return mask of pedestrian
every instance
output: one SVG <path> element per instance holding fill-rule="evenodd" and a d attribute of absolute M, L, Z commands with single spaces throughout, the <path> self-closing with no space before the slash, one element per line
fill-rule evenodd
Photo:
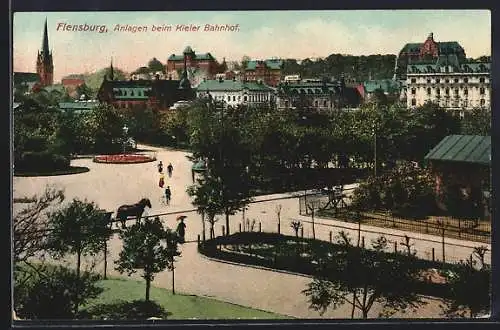
<path fill-rule="evenodd" d="M 162 188 L 163 188 L 165 183 L 164 179 L 164 175 L 163 172 L 160 176 L 159 183 L 159 187 Z"/>
<path fill-rule="evenodd" d="M 185 242 L 185 231 L 186 225 L 184 222 L 184 218 L 181 218 L 176 230 L 177 233 L 180 239 L 180 242 L 181 244 Z"/>
<path fill-rule="evenodd" d="M 168 166 L 167 167 L 167 171 L 170 178 L 172 176 L 173 168 L 172 164 L 170 162 Z"/>
<path fill-rule="evenodd" d="M 171 198 L 171 191 L 169 186 L 167 186 L 165 190 L 165 194 L 166 204 L 169 205 Z"/>
<path fill-rule="evenodd" d="M 158 168 L 158 172 L 161 173 L 163 172 L 163 164 L 161 160 L 157 166 Z"/>

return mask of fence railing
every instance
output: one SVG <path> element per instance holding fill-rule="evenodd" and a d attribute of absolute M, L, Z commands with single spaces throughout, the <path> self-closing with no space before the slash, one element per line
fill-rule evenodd
<path fill-rule="evenodd" d="M 347 189 L 342 196 L 343 203 L 332 204 L 332 195 L 321 193 L 305 195 L 299 197 L 299 215 L 311 216 L 311 204 L 315 209 L 315 217 L 330 218 L 351 222 L 356 222 L 361 221 L 362 224 L 404 230 L 418 233 L 441 236 L 444 232 L 444 237 L 487 243 L 491 243 L 491 222 L 471 219 L 464 219 L 449 217 L 431 217 L 422 220 L 406 219 L 395 216 L 388 212 L 379 212 L 365 213 L 361 214 L 361 219 L 353 220 L 349 215 L 348 205 L 350 202 L 350 195 Z"/>

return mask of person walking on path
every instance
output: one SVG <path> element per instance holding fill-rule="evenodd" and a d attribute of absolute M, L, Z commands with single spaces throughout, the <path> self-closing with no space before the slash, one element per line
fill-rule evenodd
<path fill-rule="evenodd" d="M 184 243 L 185 241 L 185 231 L 186 225 L 184 222 L 184 217 L 181 217 L 178 225 L 176 231 L 180 239 L 180 243 Z"/>
<path fill-rule="evenodd" d="M 171 191 L 169 186 L 167 186 L 165 190 L 165 200 L 167 205 L 169 205 L 171 198 Z"/>
<path fill-rule="evenodd" d="M 169 165 L 167 167 L 168 176 L 171 177 L 172 177 L 173 167 L 171 163 L 169 163 Z"/>
<path fill-rule="evenodd" d="M 163 172 L 163 164 L 161 160 L 157 166 L 158 168 L 158 172 L 161 173 Z"/>
<path fill-rule="evenodd" d="M 161 188 L 163 188 L 165 183 L 164 176 L 163 172 L 161 175 L 160 173 L 159 186 Z"/>

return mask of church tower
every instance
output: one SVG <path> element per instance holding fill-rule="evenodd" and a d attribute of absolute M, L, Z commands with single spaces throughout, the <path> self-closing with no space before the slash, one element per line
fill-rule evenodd
<path fill-rule="evenodd" d="M 37 70 L 37 74 L 39 75 L 41 84 L 43 86 L 48 86 L 53 84 L 53 71 L 54 67 L 53 65 L 52 54 L 49 50 L 48 32 L 47 25 L 47 20 L 45 20 L 45 24 L 44 29 L 41 53 L 39 50 L 37 57 L 37 62 L 36 66 Z"/>

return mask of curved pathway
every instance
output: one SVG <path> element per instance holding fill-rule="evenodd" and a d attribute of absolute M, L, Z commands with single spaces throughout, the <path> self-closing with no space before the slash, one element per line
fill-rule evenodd
<path fill-rule="evenodd" d="M 301 292 L 311 280 L 307 277 L 230 264 L 209 260 L 198 254 L 195 241 L 202 230 L 201 217 L 195 212 L 186 212 L 186 241 L 192 241 L 181 246 L 182 254 L 178 259 L 175 272 L 176 290 L 189 294 L 209 296 L 222 300 L 242 305 L 300 318 L 350 318 L 350 307 L 346 305 L 320 316 L 318 312 L 309 309 L 307 299 Z M 143 146 L 142 147 L 156 153 L 158 158 L 166 166 L 170 161 L 174 168 L 172 179 L 166 176 L 166 185 L 170 185 L 172 192 L 172 201 L 168 207 L 162 203 L 163 190 L 158 187 L 159 176 L 155 162 L 140 164 L 118 165 L 93 163 L 91 159 L 77 159 L 72 161 L 72 165 L 90 167 L 90 172 L 80 174 L 54 177 L 13 177 L 13 198 L 42 193 L 47 184 L 64 189 L 67 203 L 74 198 L 87 199 L 95 202 L 102 208 L 110 211 L 115 210 L 119 205 L 134 203 L 145 197 L 151 198 L 152 208 L 146 212 L 152 214 L 189 210 L 194 209 L 185 189 L 192 184 L 191 165 L 186 152 Z M 293 235 L 293 230 L 289 227 L 290 220 L 299 218 L 304 224 L 304 235 L 309 236 L 311 231 L 310 218 L 298 216 L 298 202 L 297 197 L 250 204 L 244 216 L 251 220 L 256 219 L 256 231 L 260 221 L 263 231 L 277 231 L 277 216 L 275 211 L 278 204 L 282 205 L 281 218 L 282 233 Z M 437 301 L 432 301 L 415 312 L 399 313 L 398 317 L 441 317 Z M 113 260 L 117 258 L 122 245 L 116 234 L 109 242 L 108 274 L 119 275 L 114 269 Z M 331 228 L 320 224 L 332 224 L 331 220 L 317 219 L 316 236 L 321 239 L 328 239 Z M 171 272 L 164 271 L 156 276 L 154 284 L 167 289 L 171 288 Z M 241 212 L 231 217 L 231 232 L 237 231 L 242 220 Z M 164 225 L 172 228 L 176 226 L 176 215 L 161 216 Z M 293 197 L 293 193 L 257 197 L 258 200 L 287 197 Z M 467 257 L 471 250 L 463 248 L 448 252 Z M 220 235 L 225 220 L 221 217 L 216 226 L 216 234 Z M 379 306 L 375 306 L 370 316 L 377 317 Z M 100 262 L 97 269 L 102 271 L 104 263 Z"/>

